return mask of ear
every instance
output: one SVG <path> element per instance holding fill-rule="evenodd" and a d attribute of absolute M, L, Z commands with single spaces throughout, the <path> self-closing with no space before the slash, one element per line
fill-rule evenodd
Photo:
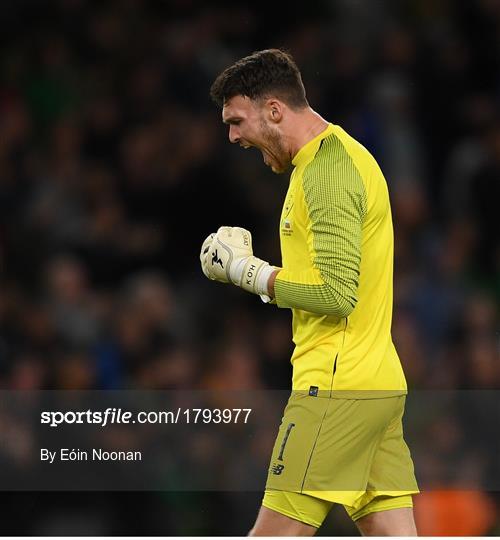
<path fill-rule="evenodd" d="M 270 122 L 275 123 L 280 123 L 283 117 L 284 109 L 284 104 L 280 101 L 274 98 L 271 98 L 266 101 L 265 107 L 266 109 L 266 114 Z"/>

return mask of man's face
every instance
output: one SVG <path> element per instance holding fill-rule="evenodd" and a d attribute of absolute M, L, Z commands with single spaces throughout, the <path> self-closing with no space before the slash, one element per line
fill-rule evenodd
<path fill-rule="evenodd" d="M 229 139 L 231 143 L 237 143 L 244 148 L 257 147 L 261 152 L 265 163 L 276 173 L 284 173 L 288 168 L 291 161 L 290 155 L 286 150 L 281 133 L 276 123 L 271 121 L 271 111 L 265 101 L 252 100 L 245 96 L 238 95 L 231 98 L 224 103 L 222 114 L 223 122 L 229 125 Z"/>

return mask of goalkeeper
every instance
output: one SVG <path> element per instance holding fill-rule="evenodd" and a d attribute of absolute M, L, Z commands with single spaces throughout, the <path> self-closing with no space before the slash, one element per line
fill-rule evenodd
<path fill-rule="evenodd" d="M 222 109 L 222 119 L 229 127 L 229 141 L 246 148 L 255 147 L 261 151 L 265 164 L 278 174 L 293 168 L 280 220 L 281 267 L 275 267 L 253 255 L 251 233 L 243 228 L 223 226 L 203 242 L 200 257 L 203 272 L 209 279 L 231 283 L 293 312 L 293 389 L 273 449 L 263 502 L 251 535 L 314 535 L 334 503 L 343 504 L 363 535 L 416 535 L 411 495 L 418 492 L 409 450 L 403 438 L 402 419 L 407 390 L 404 374 L 391 337 L 393 258 L 393 231 L 387 185 L 380 169 L 371 154 L 340 127 L 327 122 L 308 105 L 299 70 L 289 54 L 273 49 L 253 53 L 224 70 L 212 85 L 211 96 Z"/>

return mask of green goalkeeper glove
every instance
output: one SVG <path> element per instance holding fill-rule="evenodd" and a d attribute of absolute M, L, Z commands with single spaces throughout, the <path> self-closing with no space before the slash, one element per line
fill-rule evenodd
<path fill-rule="evenodd" d="M 203 243 L 200 255 L 200 261 L 203 272 L 209 279 L 227 283 L 232 283 L 247 291 L 260 295 L 264 301 L 269 301 L 268 280 L 276 269 L 268 263 L 258 258 L 253 256 L 251 232 L 239 227 L 220 227 L 217 232 L 209 235 Z"/>

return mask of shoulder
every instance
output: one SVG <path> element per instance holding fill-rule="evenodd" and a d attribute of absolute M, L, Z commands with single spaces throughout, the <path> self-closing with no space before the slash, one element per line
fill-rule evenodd
<path fill-rule="evenodd" d="M 349 150 L 341 139 L 335 132 L 324 138 L 313 159 L 306 167 L 303 174 L 303 188 L 306 199 L 312 204 L 327 205 L 338 207 L 342 207 L 354 205 L 363 216 L 366 212 L 366 195 L 365 184 L 361 174 Z"/>
<path fill-rule="evenodd" d="M 335 133 L 331 133 L 321 141 L 319 148 L 310 164 L 311 166 L 328 165 L 334 165 L 342 163 L 344 161 L 349 159 L 349 153 L 339 137 Z"/>
<path fill-rule="evenodd" d="M 315 182 L 325 182 L 332 186 L 346 184 L 353 184 L 361 188 L 363 184 L 360 172 L 356 166 L 352 150 L 346 142 L 334 132 L 323 139 L 314 157 L 306 167 L 303 175 L 304 183 Z"/>

